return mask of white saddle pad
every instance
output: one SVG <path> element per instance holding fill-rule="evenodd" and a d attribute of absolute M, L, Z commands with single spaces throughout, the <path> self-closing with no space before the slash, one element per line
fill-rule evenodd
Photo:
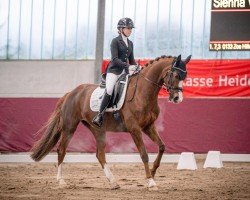
<path fill-rule="evenodd" d="M 90 99 L 90 107 L 92 111 L 97 112 L 99 111 L 100 106 L 102 99 L 102 97 L 105 91 L 105 88 L 103 88 L 97 87 L 93 92 Z M 106 109 L 106 112 L 110 112 L 118 110 L 123 106 L 124 101 L 127 89 L 128 79 L 128 74 L 125 81 L 121 81 L 121 83 L 125 84 L 124 89 L 122 93 L 121 97 L 117 105 L 117 108 L 116 106 Z"/>

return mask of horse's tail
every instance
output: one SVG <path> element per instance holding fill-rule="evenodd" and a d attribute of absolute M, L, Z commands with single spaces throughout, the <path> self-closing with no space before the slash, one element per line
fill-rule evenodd
<path fill-rule="evenodd" d="M 66 93 L 57 103 L 56 108 L 54 112 L 51 115 L 48 121 L 38 132 L 44 132 L 43 135 L 40 140 L 35 143 L 31 150 L 32 151 L 31 156 L 31 158 L 35 161 L 39 161 L 45 157 L 53 148 L 57 143 L 61 135 L 62 128 L 63 122 L 61 115 L 61 108 L 65 98 L 67 94 Z"/>

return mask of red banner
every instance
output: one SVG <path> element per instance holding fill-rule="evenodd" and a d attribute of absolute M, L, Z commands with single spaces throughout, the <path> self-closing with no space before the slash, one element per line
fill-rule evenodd
<path fill-rule="evenodd" d="M 188 75 L 183 85 L 184 93 L 184 97 L 250 97 L 250 60 L 191 60 L 187 65 Z M 102 71 L 104 71 L 109 61 L 105 60 L 102 67 Z M 159 94 L 161 96 L 167 96 L 166 91 L 162 89 Z M 140 60 L 140 64 L 143 65 L 149 60 Z"/>

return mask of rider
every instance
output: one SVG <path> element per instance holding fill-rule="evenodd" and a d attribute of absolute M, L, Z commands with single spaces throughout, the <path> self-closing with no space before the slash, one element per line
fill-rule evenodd
<path fill-rule="evenodd" d="M 129 66 L 132 65 L 136 65 L 133 52 L 133 43 L 128 38 L 131 34 L 134 27 L 134 25 L 133 21 L 129 18 L 123 18 L 118 21 L 117 27 L 119 35 L 112 40 L 111 45 L 111 60 L 107 68 L 106 83 L 106 89 L 100 106 L 99 113 L 94 117 L 93 122 L 96 125 L 100 127 L 102 126 L 104 113 L 110 101 L 113 90 L 116 83 L 116 82 L 121 75 L 125 73 L 129 74 Z"/>

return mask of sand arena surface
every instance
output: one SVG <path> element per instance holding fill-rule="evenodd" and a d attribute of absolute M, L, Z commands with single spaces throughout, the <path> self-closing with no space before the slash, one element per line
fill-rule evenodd
<path fill-rule="evenodd" d="M 198 170 L 194 171 L 184 170 L 180 171 L 176 169 L 177 164 L 162 164 L 157 172 L 155 179 L 158 186 L 158 191 L 149 191 L 146 187 L 146 183 L 144 168 L 142 163 L 130 164 L 110 164 L 111 170 L 116 178 L 118 183 L 122 188 L 118 190 L 111 190 L 103 171 L 99 164 L 88 164 L 84 163 L 74 164 L 64 164 L 63 169 L 63 175 L 68 185 L 64 188 L 60 188 L 56 179 L 56 175 L 57 171 L 56 164 L 41 163 L 23 164 L 0 164 L 0 199 L 69 199 L 113 199 L 111 200 L 125 199 L 190 199 L 250 199 L 250 163 L 224 163 L 224 168 L 220 169 L 202 169 L 204 161 L 198 161 Z"/>

